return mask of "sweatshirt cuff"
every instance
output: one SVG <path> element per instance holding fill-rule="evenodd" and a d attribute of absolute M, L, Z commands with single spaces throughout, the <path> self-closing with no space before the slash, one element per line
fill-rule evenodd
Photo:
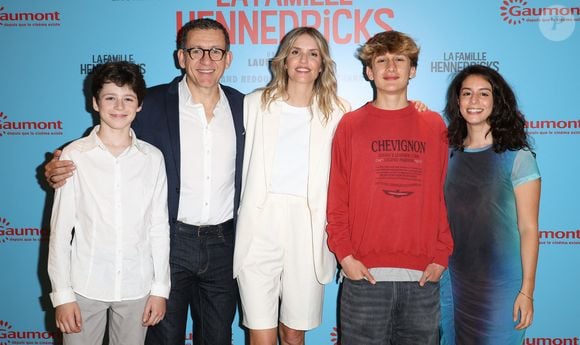
<path fill-rule="evenodd" d="M 446 269 L 448 266 L 449 254 L 446 252 L 437 252 L 435 255 L 434 259 L 433 257 L 433 262 L 440 265 L 445 267 Z"/>
<path fill-rule="evenodd" d="M 166 299 L 168 299 L 170 292 L 170 285 L 158 283 L 153 283 L 151 288 L 150 295 L 162 297 Z"/>
<path fill-rule="evenodd" d="M 342 260 L 346 257 L 350 255 L 353 255 L 354 257 L 353 251 L 350 245 L 345 245 L 347 246 L 343 246 L 336 248 L 335 247 L 334 253 L 337 258 L 338 263 L 340 264 Z"/>
<path fill-rule="evenodd" d="M 50 296 L 53 307 L 56 307 L 63 304 L 74 302 L 76 301 L 76 297 L 72 288 L 67 288 L 54 292 L 50 293 Z"/>

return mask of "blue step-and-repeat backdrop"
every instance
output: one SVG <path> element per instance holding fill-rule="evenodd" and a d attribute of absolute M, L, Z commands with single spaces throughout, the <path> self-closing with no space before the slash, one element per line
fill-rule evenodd
<path fill-rule="evenodd" d="M 316 26 L 328 38 L 338 71 L 339 93 L 357 107 L 373 97 L 371 88 L 363 78 L 361 64 L 354 56 L 356 48 L 376 32 L 392 29 L 409 33 L 422 47 L 417 76 L 410 84 L 410 99 L 421 99 L 437 112 L 443 108 L 445 91 L 453 73 L 469 64 L 484 64 L 500 71 L 515 89 L 528 122 L 528 130 L 532 134 L 543 181 L 540 218 L 541 242 L 535 299 L 535 319 L 527 334 L 526 345 L 578 345 L 580 336 L 580 186 L 577 182 L 580 168 L 580 66 L 580 0 L 249 0 L 63 0 L 59 1 L 0 0 L 0 345 L 31 344 L 59 344 L 61 338 L 54 325 L 53 312 L 48 296 L 50 288 L 46 271 L 48 228 L 51 193 L 43 182 L 42 167 L 50 151 L 80 136 L 94 123 L 83 89 L 86 76 L 97 64 L 111 60 L 128 60 L 140 64 L 149 86 L 167 82 L 180 73 L 173 60 L 176 31 L 186 21 L 200 17 L 211 17 L 223 22 L 230 30 L 234 60 L 221 81 L 246 93 L 264 85 L 269 81 L 268 61 L 274 54 L 281 37 L 296 25 Z M 326 290 L 323 325 L 307 334 L 308 344 L 337 344 L 336 307 L 338 285 L 330 284 Z M 235 320 L 232 344 L 244 345 L 244 333 Z M 191 344 L 192 334 L 184 334 L 186 344 Z"/>

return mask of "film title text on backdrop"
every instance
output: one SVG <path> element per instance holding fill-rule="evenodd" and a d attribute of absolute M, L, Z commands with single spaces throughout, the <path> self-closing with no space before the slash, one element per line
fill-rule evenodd
<path fill-rule="evenodd" d="M 317 28 L 326 38 L 329 42 L 338 44 L 359 43 L 365 42 L 375 31 L 393 30 L 386 20 L 394 19 L 394 11 L 390 8 L 379 8 L 367 9 L 353 8 L 353 0 L 267 0 L 236 1 L 217 0 L 217 10 L 176 11 L 176 26 L 178 31 L 185 22 L 199 18 L 209 17 L 217 20 L 226 26 L 230 34 L 231 44 L 241 44 L 248 43 L 266 45 L 277 45 L 286 32 L 297 26 L 309 26 Z"/>

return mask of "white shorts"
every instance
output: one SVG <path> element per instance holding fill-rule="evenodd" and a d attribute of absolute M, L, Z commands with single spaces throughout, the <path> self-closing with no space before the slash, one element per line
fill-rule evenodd
<path fill-rule="evenodd" d="M 321 324 L 324 286 L 317 281 L 314 268 L 310 214 L 305 198 L 289 195 L 269 194 L 263 210 L 263 215 L 259 224 L 255 224 L 253 242 L 238 276 L 238 280 L 243 312 L 243 324 L 250 329 L 270 329 L 278 327 L 278 321 L 293 329 L 306 330 L 315 328 Z"/>

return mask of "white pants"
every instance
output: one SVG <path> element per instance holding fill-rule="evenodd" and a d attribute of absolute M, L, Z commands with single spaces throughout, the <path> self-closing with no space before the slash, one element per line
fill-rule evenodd
<path fill-rule="evenodd" d="M 78 294 L 75 295 L 79 306 L 82 320 L 82 329 L 80 333 L 63 334 L 63 345 L 101 345 L 104 337 L 107 320 L 107 311 L 109 314 L 109 345 L 140 345 L 144 344 L 147 328 L 142 325 L 142 317 L 148 296 L 140 299 L 116 302 L 107 302 L 89 299 Z"/>
<path fill-rule="evenodd" d="M 243 324 L 250 329 L 269 329 L 278 327 L 278 321 L 293 329 L 308 330 L 319 326 L 321 322 L 324 286 L 318 282 L 315 275 L 312 242 L 312 235 L 310 215 L 306 199 L 302 197 L 270 193 L 268 197 L 259 224 L 253 225 L 254 237 L 244 264 L 239 273 L 238 280 L 243 312 Z"/>

